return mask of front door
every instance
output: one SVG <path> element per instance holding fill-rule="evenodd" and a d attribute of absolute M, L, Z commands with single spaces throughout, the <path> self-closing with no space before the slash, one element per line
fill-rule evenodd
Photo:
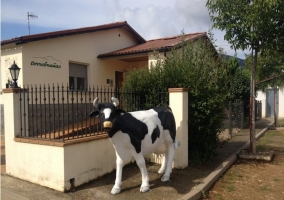
<path fill-rule="evenodd" d="M 123 72 L 115 71 L 115 87 L 119 89 L 123 88 L 122 87 L 123 82 L 124 78 Z"/>
<path fill-rule="evenodd" d="M 275 89 L 267 89 L 266 94 L 266 117 L 274 117 L 274 112 L 275 100 L 276 102 L 276 111 L 278 115 L 278 110 L 279 110 L 278 106 L 279 94 L 279 90 L 277 89 L 273 90 Z M 274 95 L 275 91 L 276 93 L 275 99 L 274 100 Z"/>

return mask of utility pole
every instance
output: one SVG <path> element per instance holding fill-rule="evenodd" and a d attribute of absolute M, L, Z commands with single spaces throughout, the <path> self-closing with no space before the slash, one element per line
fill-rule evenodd
<path fill-rule="evenodd" d="M 30 18 L 38 18 L 38 16 L 31 12 L 28 12 L 27 14 L 28 20 L 28 24 L 29 34 L 30 36 Z"/>
<path fill-rule="evenodd" d="M 250 153 L 255 154 L 256 152 L 256 147 L 255 130 L 255 78 L 257 59 L 257 55 L 258 53 L 257 48 L 253 48 L 254 46 L 252 45 L 252 58 L 253 60 L 251 68 L 251 73 L 250 98 Z"/>

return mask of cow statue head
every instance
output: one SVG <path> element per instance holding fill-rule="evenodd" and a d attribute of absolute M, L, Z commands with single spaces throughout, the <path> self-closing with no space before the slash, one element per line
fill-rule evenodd
<path fill-rule="evenodd" d="M 119 100 L 117 98 L 113 97 L 111 99 L 112 103 L 99 103 L 99 98 L 95 98 L 93 105 L 96 110 L 92 112 L 91 112 L 89 116 L 92 117 L 96 118 L 100 117 L 100 119 L 104 129 L 110 129 L 113 127 L 113 123 L 115 119 L 117 116 L 121 116 L 126 113 L 124 110 L 120 109 L 117 108 L 119 104 Z"/>

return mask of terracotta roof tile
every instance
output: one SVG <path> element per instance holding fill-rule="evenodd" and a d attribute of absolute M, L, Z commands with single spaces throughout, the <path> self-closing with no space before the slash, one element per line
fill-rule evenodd
<path fill-rule="evenodd" d="M 124 55 L 150 52 L 154 50 L 168 50 L 181 43 L 182 37 L 180 34 L 179 36 L 175 36 L 171 37 L 161 38 L 147 41 L 144 43 L 136 45 L 122 49 L 102 54 L 98 55 L 98 58 L 102 58 L 107 57 Z M 198 39 L 198 38 L 206 36 L 206 32 L 201 32 L 197 33 L 187 34 L 183 35 L 185 41 Z"/>

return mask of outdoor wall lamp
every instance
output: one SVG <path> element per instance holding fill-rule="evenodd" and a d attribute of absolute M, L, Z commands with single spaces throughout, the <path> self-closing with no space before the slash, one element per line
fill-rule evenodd
<path fill-rule="evenodd" d="M 11 88 L 19 88 L 17 84 L 18 76 L 19 76 L 20 68 L 15 64 L 15 60 L 14 63 L 9 69 L 9 70 L 11 74 L 12 80 L 15 81 L 11 84 Z"/>

